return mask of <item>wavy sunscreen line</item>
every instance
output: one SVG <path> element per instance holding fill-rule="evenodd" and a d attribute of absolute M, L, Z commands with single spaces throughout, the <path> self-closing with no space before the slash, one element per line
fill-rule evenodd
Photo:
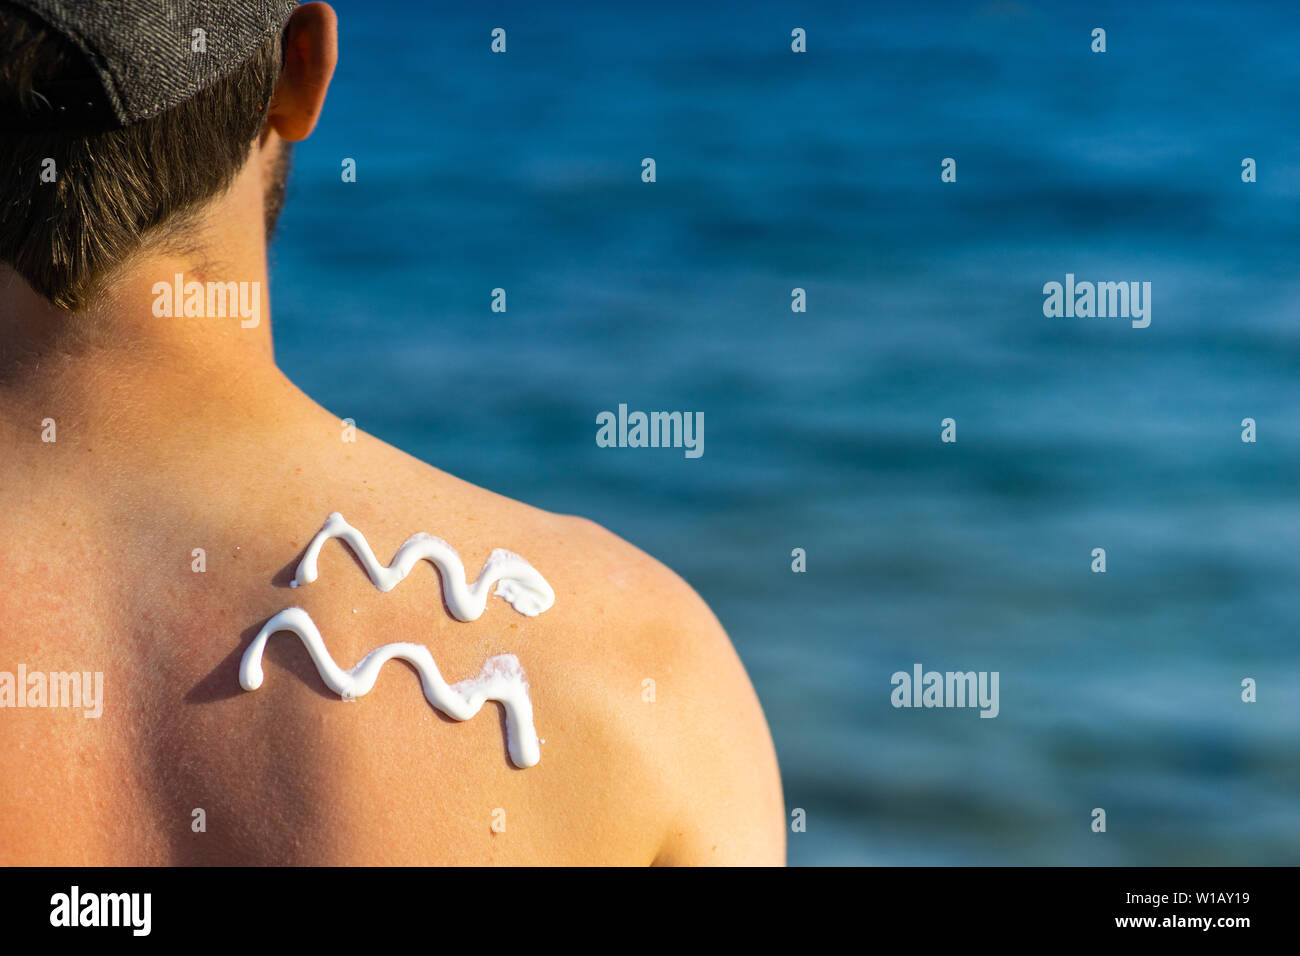
<path fill-rule="evenodd" d="M 412 535 L 399 549 L 387 567 L 380 564 L 364 535 L 336 512 L 329 515 L 324 525 L 310 542 L 290 584 L 295 587 L 315 581 L 318 576 L 318 558 L 323 544 L 332 538 L 342 539 L 362 563 L 373 584 L 382 592 L 388 592 L 404 579 L 421 559 L 430 561 L 440 572 L 444 600 L 454 617 L 464 622 L 475 621 L 484 611 L 491 586 L 497 584 L 496 592 L 525 616 L 537 616 L 554 605 L 555 594 L 548 582 L 521 556 L 504 549 L 493 550 L 476 581 L 468 585 L 465 568 L 457 553 L 445 540 L 422 532 Z"/>
<path fill-rule="evenodd" d="M 520 768 L 532 767 L 540 761 L 540 750 L 526 678 L 518 657 L 508 654 L 489 657 L 477 677 L 448 686 L 426 646 L 412 643 L 388 643 L 368 653 L 352 670 L 344 670 L 333 660 L 316 625 L 304 609 L 292 606 L 274 615 L 261 630 L 242 656 L 239 679 L 246 692 L 259 689 L 263 682 L 262 656 L 269 637 L 279 631 L 291 631 L 301 639 L 326 685 L 345 700 L 354 700 L 371 691 L 384 664 L 397 657 L 413 664 L 420 677 L 424 694 L 431 705 L 459 722 L 474 717 L 486 701 L 493 700 L 504 704 L 507 720 L 507 746 L 512 762 Z"/>

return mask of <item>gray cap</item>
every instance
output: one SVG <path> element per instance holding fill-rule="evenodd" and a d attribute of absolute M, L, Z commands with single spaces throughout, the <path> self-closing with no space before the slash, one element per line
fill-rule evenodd
<path fill-rule="evenodd" d="M 282 30 L 297 4 L 297 0 L 7 0 L 11 5 L 28 10 L 80 48 L 99 79 L 118 127 L 156 116 L 217 82 L 251 57 L 264 42 Z"/>

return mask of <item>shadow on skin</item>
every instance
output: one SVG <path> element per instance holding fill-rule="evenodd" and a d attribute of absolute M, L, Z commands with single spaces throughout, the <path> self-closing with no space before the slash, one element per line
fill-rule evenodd
<path fill-rule="evenodd" d="M 305 646 L 291 631 L 281 631 L 271 636 L 264 649 L 263 662 L 267 680 L 257 692 L 264 693 L 277 680 L 292 675 L 312 689 L 323 699 L 342 703 L 341 697 L 326 686 Z M 239 644 L 210 672 L 184 696 L 185 703 L 203 704 L 226 700 L 246 694 L 239 681 L 239 672 L 243 654 L 270 618 L 241 631 Z M 498 719 L 502 760 L 512 769 L 521 770 L 511 761 L 507 739 L 507 715 L 504 703 L 492 701 Z M 290 589 L 295 572 L 306 551 L 305 545 L 295 558 L 278 571 L 271 580 L 272 587 Z M 415 690 L 443 724 L 461 724 L 428 702 L 424 695 L 418 670 L 409 662 L 398 659 L 415 680 Z M 422 560 L 421 564 L 430 564 L 430 570 L 438 582 L 438 592 L 444 611 L 452 620 L 456 620 L 444 598 L 440 573 L 431 563 Z M 364 566 L 352 550 L 343 545 L 361 575 L 370 582 Z M 339 662 L 340 666 L 348 668 L 360 662 Z M 391 675 L 381 674 L 378 684 Z M 481 710 L 474 720 L 485 716 Z M 462 678 L 451 678 L 452 685 Z"/>
<path fill-rule="evenodd" d="M 263 657 L 265 683 L 255 693 L 264 693 L 277 681 L 293 676 L 311 688 L 322 698 L 334 702 L 342 702 L 342 698 L 325 684 L 305 646 L 291 631 L 281 631 L 272 636 L 266 644 Z M 185 703 L 202 704 L 234 698 L 247 693 L 239 683 L 239 670 L 244 652 L 266 623 L 262 622 L 245 629 L 241 634 L 240 643 L 206 676 L 185 695 Z M 448 716 L 428 702 L 424 695 L 419 673 L 415 666 L 404 660 L 398 659 L 385 666 L 371 694 L 386 680 L 394 684 L 398 678 L 388 673 L 395 662 L 414 679 L 413 691 L 418 694 L 432 713 L 445 724 L 465 723 Z M 503 757 L 512 768 L 506 741 L 507 721 L 505 705 L 491 700 L 497 715 L 501 736 Z"/>
<path fill-rule="evenodd" d="M 305 545 L 298 553 L 297 557 L 277 572 L 270 581 L 275 588 L 297 590 L 291 586 L 296 570 L 307 550 Z M 451 621 L 459 621 L 452 612 L 446 601 L 445 592 L 440 570 L 431 561 L 423 560 L 417 563 L 426 566 L 437 582 L 437 592 L 444 612 Z M 338 546 L 349 555 L 362 578 L 374 587 L 365 566 L 352 549 L 343 542 L 339 542 Z M 325 575 L 322 569 L 317 581 L 302 587 L 312 587 L 319 586 Z M 413 568 L 408 578 L 418 573 Z M 398 587 L 406 583 L 406 578 Z"/>
<path fill-rule="evenodd" d="M 206 676 L 185 695 L 185 703 L 202 704 L 229 699 L 246 693 L 239 681 L 239 670 L 243 655 L 266 622 L 247 627 L 241 634 L 239 644 Z M 279 632 L 268 641 L 263 655 L 264 669 L 268 661 L 275 667 L 267 670 L 288 671 L 325 699 L 340 700 L 339 696 L 331 691 L 324 683 L 305 646 L 290 632 Z M 264 692 L 276 675 L 267 672 L 266 681 L 258 692 Z"/>

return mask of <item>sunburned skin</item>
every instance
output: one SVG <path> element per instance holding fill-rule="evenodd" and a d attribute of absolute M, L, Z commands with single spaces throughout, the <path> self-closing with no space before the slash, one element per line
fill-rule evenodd
<path fill-rule="evenodd" d="M 389 643 L 370 652 L 351 670 L 343 670 L 331 657 L 318 628 L 305 610 L 292 606 L 271 617 L 242 656 L 239 675 L 240 684 L 247 692 L 259 689 L 263 682 L 262 658 L 269 636 L 280 631 L 292 631 L 301 639 L 326 685 L 348 702 L 371 691 L 385 662 L 398 657 L 413 664 L 420 676 L 424 694 L 432 705 L 453 719 L 462 721 L 474 717 L 486 701 L 494 700 L 504 704 L 507 718 L 507 745 L 512 763 L 521 768 L 534 767 L 541 759 L 526 676 L 516 656 L 507 654 L 488 658 L 477 677 L 448 686 L 427 647 L 413 643 Z"/>
<path fill-rule="evenodd" d="M 420 560 L 428 560 L 436 566 L 441 577 L 444 600 L 454 617 L 463 622 L 476 621 L 484 612 L 491 587 L 497 583 L 497 594 L 526 616 L 536 616 L 552 607 L 556 596 L 549 583 L 522 557 L 502 548 L 492 552 L 475 582 L 468 585 L 464 566 L 456 551 L 443 539 L 424 533 L 415 533 L 400 547 L 387 568 L 380 564 L 364 535 L 346 521 L 340 513 L 333 512 L 309 544 L 291 583 L 294 588 L 315 581 L 318 576 L 317 560 L 323 544 L 331 538 L 341 538 L 359 558 L 373 583 L 380 591 L 388 592 L 404 579 Z"/>

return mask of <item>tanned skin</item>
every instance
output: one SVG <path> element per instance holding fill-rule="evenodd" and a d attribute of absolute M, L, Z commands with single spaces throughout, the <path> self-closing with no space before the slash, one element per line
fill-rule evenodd
<path fill-rule="evenodd" d="M 65 313 L 38 296 L 9 268 L 0 272 L 0 671 L 103 671 L 105 700 L 98 720 L 69 708 L 0 709 L 0 864 L 782 864 L 785 852 L 783 803 L 775 754 L 758 700 L 728 637 L 703 601 L 672 571 L 588 520 L 548 513 L 475 487 L 363 434 L 342 442 L 340 419 L 306 397 L 276 367 L 272 348 L 263 208 L 284 143 L 305 139 L 318 121 L 337 56 L 336 17 L 328 4 L 300 6 L 289 25 L 286 65 L 264 131 L 233 186 L 205 209 L 184 255 L 150 244 L 113 274 L 87 313 Z M 261 690 L 245 693 L 238 684 L 239 657 L 268 617 L 293 604 L 308 610 L 338 663 L 349 668 L 375 647 L 398 640 L 426 644 L 449 682 L 474 677 L 491 654 L 517 654 L 530 682 L 543 759 L 524 771 L 508 760 L 502 707 L 490 702 L 472 721 L 452 722 L 430 707 L 412 667 L 392 661 L 368 696 L 349 704 L 327 689 L 298 638 L 287 632 L 270 638 Z M 294 590 L 287 583 L 307 542 L 333 510 L 364 532 L 383 563 L 416 530 L 439 535 L 458 549 L 472 581 L 494 547 L 523 554 L 555 588 L 554 608 L 530 619 L 494 596 L 477 622 L 459 623 L 444 608 L 437 571 L 426 561 L 389 594 L 378 592 L 341 541 L 324 546 L 317 582 Z M 261 324 L 243 329 L 239 319 L 157 318 L 152 285 L 180 273 L 199 281 L 259 281 L 263 292 Z M 46 418 L 56 421 L 57 441 L 40 440 Z M 196 547 L 206 552 L 206 572 L 191 570 Z M 645 679 L 654 680 L 654 702 L 644 699 Z M 202 808 L 207 831 L 191 826 Z"/>

